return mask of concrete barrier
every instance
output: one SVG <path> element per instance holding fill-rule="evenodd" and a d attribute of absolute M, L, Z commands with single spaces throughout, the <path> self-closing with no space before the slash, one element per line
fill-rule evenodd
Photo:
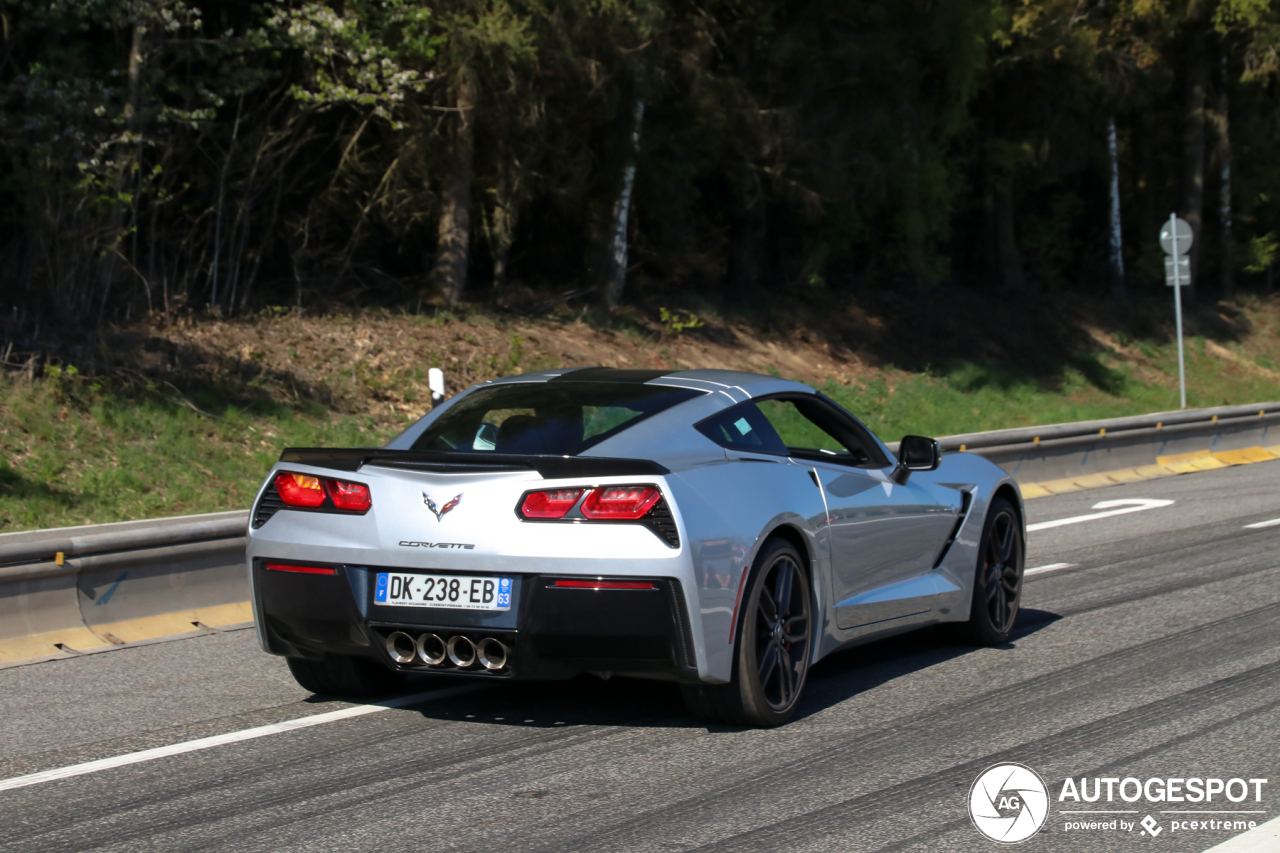
<path fill-rule="evenodd" d="M 252 622 L 244 564 L 244 538 L 248 517 L 247 511 L 203 515 L 0 535 L 0 663 L 87 652 L 172 635 L 209 631 Z"/>
<path fill-rule="evenodd" d="M 68 655 L 247 624 L 253 620 L 243 556 L 248 512 L 234 512 L 6 534 L 0 535 L 0 664 Z M 945 452 L 974 452 L 986 456 L 1014 475 L 1027 498 L 1116 483 L 1280 458 L 1280 403 L 1265 403 L 950 436 L 939 439 Z"/>

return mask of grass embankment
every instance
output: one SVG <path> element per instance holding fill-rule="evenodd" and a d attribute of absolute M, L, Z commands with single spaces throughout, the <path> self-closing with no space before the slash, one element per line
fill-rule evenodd
<path fill-rule="evenodd" d="M 936 320 L 932 326 L 897 321 L 891 307 L 873 316 L 857 308 L 753 322 L 703 315 L 705 326 L 682 333 L 641 311 L 610 317 L 568 313 L 547 319 L 515 321 L 491 314 L 463 317 L 364 314 L 309 318 L 273 315 L 235 322 L 194 322 L 132 329 L 114 341 L 111 358 L 87 375 L 64 366 L 0 373 L 0 532 L 246 508 L 263 475 L 285 446 L 379 445 L 425 410 L 427 368 L 445 368 L 451 392 L 488 377 L 559 366 L 596 364 L 660 368 L 723 367 L 769 372 L 818 385 L 890 441 L 908 433 L 935 435 L 1124 415 L 1177 408 L 1176 349 L 1162 323 L 1138 316 L 1122 324 L 1047 310 L 1036 323 L 1013 329 L 995 315 L 983 329 L 982 311 Z M 1280 300 L 1250 300 L 1206 309 L 1191 321 L 1186 351 L 1190 406 L 1280 399 Z"/>

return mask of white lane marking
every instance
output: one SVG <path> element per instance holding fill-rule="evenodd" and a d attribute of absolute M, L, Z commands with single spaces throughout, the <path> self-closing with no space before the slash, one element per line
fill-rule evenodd
<path fill-rule="evenodd" d="M 1075 566 L 1075 564 L 1065 563 L 1054 563 L 1032 568 L 1024 570 L 1024 576 L 1050 572 Z"/>
<path fill-rule="evenodd" d="M 1106 511 L 1027 525 L 1027 531 L 1033 531 L 1052 528 L 1157 508 L 1166 507 L 1173 504 L 1174 500 L 1154 499 L 1119 499 L 1103 501 L 1096 504 L 1091 509 Z"/>
<path fill-rule="evenodd" d="M 1280 525 L 1280 518 L 1245 525 L 1245 529 L 1257 529 Z"/>
<path fill-rule="evenodd" d="M 484 684 L 472 684 L 421 693 L 372 704 L 358 706 L 170 745 L 6 779 L 0 781 L 0 791 L 11 790 L 124 766 L 258 738 L 408 706 L 435 699 L 442 699 L 483 688 Z"/>
<path fill-rule="evenodd" d="M 1280 818 L 1275 818 L 1209 849 L 1204 853 L 1273 853 L 1280 844 Z"/>

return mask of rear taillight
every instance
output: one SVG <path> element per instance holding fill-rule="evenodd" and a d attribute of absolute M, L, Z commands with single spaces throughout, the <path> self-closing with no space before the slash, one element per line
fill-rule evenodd
<path fill-rule="evenodd" d="M 276 488 L 283 502 L 288 506 L 314 508 L 324 503 L 326 496 L 319 478 L 307 475 L 283 472 L 277 475 L 275 482 Z"/>
<path fill-rule="evenodd" d="M 585 490 L 581 488 L 529 492 L 521 503 L 521 513 L 525 518 L 546 519 L 561 519 L 575 506 Z"/>
<path fill-rule="evenodd" d="M 654 583 L 647 581 L 628 581 L 593 579 L 556 579 L 553 585 L 558 588 L 567 588 L 601 590 L 650 590 L 655 589 Z"/>
<path fill-rule="evenodd" d="M 637 520 L 644 516 L 663 496 L 656 486 L 608 486 L 594 489 L 588 494 L 583 502 L 581 511 L 586 518 L 596 520 Z"/>
<path fill-rule="evenodd" d="M 330 479 L 322 480 L 314 476 L 289 472 L 277 473 L 274 484 L 282 502 L 289 507 L 351 512 L 364 512 L 371 508 L 371 497 L 369 488 L 363 484 Z"/>
<path fill-rule="evenodd" d="M 326 479 L 325 484 L 335 507 L 341 510 L 363 512 L 369 509 L 371 505 L 371 497 L 368 487 L 362 484 Z"/>
<path fill-rule="evenodd" d="M 308 566 L 302 565 L 273 563 L 269 562 L 264 565 L 267 570 L 307 574 L 332 575 L 336 574 L 336 570 L 330 567 Z"/>

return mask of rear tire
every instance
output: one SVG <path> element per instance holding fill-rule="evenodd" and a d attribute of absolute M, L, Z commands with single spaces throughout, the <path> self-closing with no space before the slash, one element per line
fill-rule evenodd
<path fill-rule="evenodd" d="M 397 692 L 405 687 L 407 679 L 405 675 L 391 670 L 367 658 L 344 655 L 329 655 L 320 660 L 312 660 L 290 657 L 286 660 L 291 673 L 299 685 L 312 693 L 355 698 L 365 698 L 383 696 Z"/>
<path fill-rule="evenodd" d="M 700 718 L 753 727 L 773 727 L 785 723 L 796 711 L 806 679 L 812 644 L 812 600 L 803 561 L 795 548 L 783 539 L 769 540 L 754 563 L 741 604 L 732 680 L 726 685 L 681 685 L 688 710 Z"/>
<path fill-rule="evenodd" d="M 1011 503 L 1003 498 L 995 498 L 990 505 L 980 542 L 969 620 L 963 627 L 962 634 L 966 640 L 977 645 L 998 646 L 1007 642 L 1018 614 L 1023 581 L 1025 548 L 1022 539 L 1022 525 Z"/>

